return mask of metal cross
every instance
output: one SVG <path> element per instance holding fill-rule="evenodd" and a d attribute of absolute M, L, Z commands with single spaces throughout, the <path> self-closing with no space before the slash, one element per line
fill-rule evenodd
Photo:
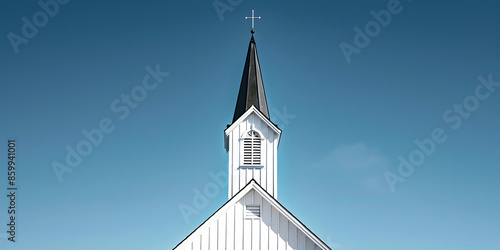
<path fill-rule="evenodd" d="M 252 10 L 252 16 L 250 17 L 245 17 L 245 19 L 252 19 L 252 31 L 254 28 L 254 19 L 261 19 L 260 15 L 259 17 L 255 17 L 254 14 L 254 10 Z"/>

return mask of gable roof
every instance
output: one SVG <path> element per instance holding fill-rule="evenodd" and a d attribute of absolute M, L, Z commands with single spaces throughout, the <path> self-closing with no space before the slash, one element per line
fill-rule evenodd
<path fill-rule="evenodd" d="M 227 126 L 227 127 L 224 131 L 226 135 L 228 134 L 243 121 L 252 113 L 254 113 L 260 118 L 274 131 L 279 135 L 281 135 L 282 130 L 267 117 L 259 110 L 254 106 L 253 105 L 247 109 L 238 119 L 231 124 Z"/>
<path fill-rule="evenodd" d="M 227 152 L 229 149 L 229 137 L 230 132 L 234 129 L 249 116 L 250 116 L 250 114 L 254 113 L 267 125 L 278 135 L 278 146 L 279 146 L 282 130 L 261 112 L 256 108 L 252 105 L 244 114 L 239 117 L 236 121 L 229 125 L 227 125 L 227 127 L 224 131 L 225 136 L 224 137 L 224 146 Z"/>
<path fill-rule="evenodd" d="M 178 247 L 191 236 L 200 229 L 200 230 L 206 225 L 210 225 L 212 221 L 216 221 L 220 215 L 224 213 L 231 208 L 250 191 L 254 190 L 260 195 L 286 218 L 315 244 L 319 246 L 323 249 L 332 249 L 325 243 L 308 228 L 280 203 L 266 191 L 257 183 L 255 179 L 252 179 L 249 183 L 235 195 L 230 199 L 208 218 L 199 226 L 177 245 L 173 248 L 175 249 Z"/>

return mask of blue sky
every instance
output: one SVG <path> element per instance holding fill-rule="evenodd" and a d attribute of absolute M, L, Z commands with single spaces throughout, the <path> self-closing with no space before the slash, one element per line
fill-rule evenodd
<path fill-rule="evenodd" d="M 278 200 L 334 249 L 347 250 L 499 249 L 500 236 L 500 112 L 500 61 L 499 4 L 495 1 L 341 1 L 249 1 L 216 2 L 230 7 L 219 15 L 211 1 L 59 1 L 57 10 L 51 6 L 47 15 L 36 1 L 1 1 L 0 77 L 3 91 L 1 98 L 0 153 L 7 155 L 7 140 L 14 137 L 17 142 L 17 243 L 6 240 L 7 209 L 6 158 L 0 171 L 0 249 L 171 249 L 227 200 L 227 187 L 222 185 L 216 195 L 186 222 L 178 208 L 179 204 L 191 205 L 195 192 L 214 182 L 209 173 L 227 172 L 228 158 L 223 145 L 223 130 L 231 122 L 250 35 L 250 21 L 244 19 L 254 9 L 261 20 L 256 21 L 256 40 L 271 118 L 283 131 L 278 153 Z M 53 167 L 56 162 L 66 165 L 67 148 L 76 149 L 78 144 L 87 154 L 58 179 Z M 107 131 L 91 150 L 85 147 L 83 130 L 91 131 L 101 126 Z M 140 92 L 143 79 L 150 71 L 162 71 L 149 79 L 150 90 Z M 141 101 L 128 106 L 121 97 L 132 93 Z M 24 26 L 23 17 L 32 24 L 35 16 L 37 33 Z M 347 56 L 340 48 L 352 45 Z M 393 191 L 384 176 L 391 176 Z M 372 14 L 381 18 L 383 26 Z"/>

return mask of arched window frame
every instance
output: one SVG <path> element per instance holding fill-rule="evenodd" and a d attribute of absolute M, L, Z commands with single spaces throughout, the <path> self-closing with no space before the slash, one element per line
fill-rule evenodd
<path fill-rule="evenodd" d="M 245 167 L 263 167 L 263 153 L 262 148 L 264 139 L 261 133 L 254 129 L 252 129 L 247 131 L 241 136 L 240 141 L 241 145 L 240 156 L 240 166 Z"/>

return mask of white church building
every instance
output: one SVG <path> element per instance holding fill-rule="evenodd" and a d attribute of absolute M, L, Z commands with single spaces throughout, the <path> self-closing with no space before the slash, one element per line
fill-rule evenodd
<path fill-rule="evenodd" d="M 232 124 L 228 125 L 224 132 L 225 148 L 229 155 L 228 186 L 228 201 L 175 247 L 176 250 L 236 250 L 240 249 L 249 250 L 284 250 L 297 249 L 302 250 L 331 249 L 277 200 L 277 151 L 282 131 L 270 120 L 257 52 L 252 28 L 252 35 L 249 45 Z"/>

